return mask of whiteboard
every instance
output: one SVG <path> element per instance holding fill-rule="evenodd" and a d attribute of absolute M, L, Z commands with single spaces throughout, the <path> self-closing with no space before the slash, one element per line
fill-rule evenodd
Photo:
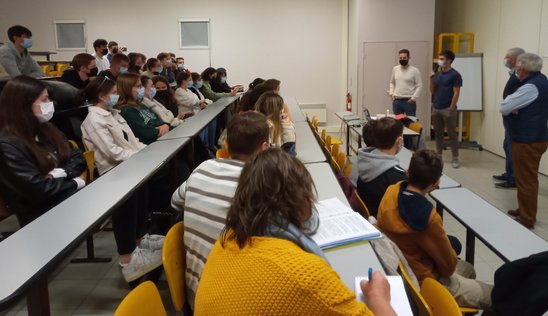
<path fill-rule="evenodd" d="M 455 59 L 452 64 L 452 68 L 456 70 L 461 74 L 463 82 L 463 86 L 461 87 L 459 99 L 457 103 L 457 107 L 459 111 L 483 111 L 482 84 L 482 63 L 483 53 L 475 53 L 473 54 L 457 54 Z"/>

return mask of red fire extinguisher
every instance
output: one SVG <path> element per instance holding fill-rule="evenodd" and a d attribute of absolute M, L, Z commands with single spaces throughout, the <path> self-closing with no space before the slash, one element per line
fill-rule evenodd
<path fill-rule="evenodd" d="M 346 110 L 350 112 L 352 111 L 352 102 L 351 93 L 347 93 L 346 98 Z"/>

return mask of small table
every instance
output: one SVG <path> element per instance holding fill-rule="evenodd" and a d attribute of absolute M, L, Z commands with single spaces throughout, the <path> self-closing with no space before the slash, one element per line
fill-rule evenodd
<path fill-rule="evenodd" d="M 517 260 L 539 252 L 548 251 L 548 242 L 544 240 L 496 208 L 474 193 L 465 188 L 453 188 L 442 190 L 435 190 L 429 194 L 436 201 L 438 211 L 441 212 L 445 209 L 466 228 L 466 261 L 474 264 L 475 236 L 479 239 L 502 259 L 507 262 Z"/>

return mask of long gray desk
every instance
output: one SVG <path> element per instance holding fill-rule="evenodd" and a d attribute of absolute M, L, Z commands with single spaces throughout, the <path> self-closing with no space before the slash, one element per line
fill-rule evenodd
<path fill-rule="evenodd" d="M 370 243 L 368 242 L 358 242 L 356 243 L 347 245 L 326 250 L 325 254 L 334 270 L 336 270 L 342 280 L 349 289 L 354 291 L 354 281 L 356 276 L 366 275 L 369 267 L 379 271 L 384 271 Z M 323 200 L 336 197 L 344 203 L 349 206 L 348 202 L 329 164 L 327 163 L 314 163 L 305 165 L 310 173 L 316 186 L 318 194 L 318 200 Z"/>
<path fill-rule="evenodd" d="M 96 225 L 106 218 L 111 210 L 121 203 L 133 191 L 151 177 L 164 163 L 173 157 L 190 139 L 183 138 L 160 142 L 156 142 L 149 145 L 113 169 L 0 243 L 0 310 L 12 301 L 26 292 L 29 315 L 49 315 L 49 301 L 47 285 L 47 275 L 50 270 L 63 259 L 70 250 L 81 242 Z"/>
<path fill-rule="evenodd" d="M 304 163 L 310 163 L 323 162 L 327 161 L 327 159 L 321 148 L 319 143 L 307 122 L 295 122 L 296 138 L 296 145 L 297 157 Z"/>
<path fill-rule="evenodd" d="M 412 156 L 412 152 L 406 148 L 404 146 L 396 156 L 399 159 L 401 167 L 407 170 Z M 439 189 L 444 189 L 461 187 L 461 184 L 457 182 L 448 176 L 444 174 L 443 173 L 440 182 Z"/>
<path fill-rule="evenodd" d="M 306 121 L 306 117 L 302 111 L 295 97 L 284 97 L 284 101 L 288 106 L 291 116 L 293 122 L 302 122 Z"/>
<path fill-rule="evenodd" d="M 501 258 L 507 262 L 516 260 L 539 252 L 548 251 L 548 242 L 544 240 L 508 216 L 504 214 L 496 208 L 474 193 L 465 188 L 452 188 L 454 189 L 439 190 L 433 191 L 430 195 L 437 203 L 439 208 L 445 209 L 461 223 L 467 228 L 466 245 L 466 260 L 472 264 L 474 260 L 475 237 L 478 237 L 481 241 Z"/>
<path fill-rule="evenodd" d="M 233 97 L 224 97 L 213 103 L 193 116 L 185 120 L 181 124 L 158 139 L 162 141 L 166 140 L 189 137 L 193 137 L 197 134 L 221 113 L 232 103 L 240 97 L 235 96 Z"/>

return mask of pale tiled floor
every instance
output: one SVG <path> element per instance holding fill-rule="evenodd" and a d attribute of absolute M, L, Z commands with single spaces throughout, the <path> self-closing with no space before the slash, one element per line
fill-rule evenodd
<path fill-rule="evenodd" d="M 85 254 L 85 244 L 78 247 L 70 257 L 57 268 L 51 276 L 49 286 L 52 315 L 111 315 L 121 300 L 129 292 L 129 287 L 123 280 L 117 261 L 115 242 L 111 232 L 102 232 L 95 235 L 95 247 L 97 256 L 110 256 L 114 259 L 109 263 L 79 264 L 69 264 L 68 259 Z M 486 151 L 468 150 L 460 150 L 462 168 L 452 169 L 450 163 L 450 155 L 449 151 L 444 152 L 445 167 L 444 172 L 467 188 L 473 191 L 501 210 L 516 208 L 516 190 L 495 189 L 491 175 L 502 173 L 504 164 L 503 159 Z M 492 283 L 494 272 L 503 262 L 484 245 L 479 240 L 476 244 L 476 257 L 475 266 L 479 280 Z M 540 176 L 539 211 L 537 224 L 534 232 L 548 241 L 548 177 Z M 444 224 L 448 233 L 457 236 L 463 244 L 465 240 L 465 229 L 447 213 L 444 217 Z M 157 283 L 165 305 L 172 315 L 177 315 L 173 311 L 164 277 Z M 0 312 L 0 315 L 26 315 L 26 302 L 23 298 L 9 311 Z M 4 221 L 1 226 L 9 224 Z"/>

